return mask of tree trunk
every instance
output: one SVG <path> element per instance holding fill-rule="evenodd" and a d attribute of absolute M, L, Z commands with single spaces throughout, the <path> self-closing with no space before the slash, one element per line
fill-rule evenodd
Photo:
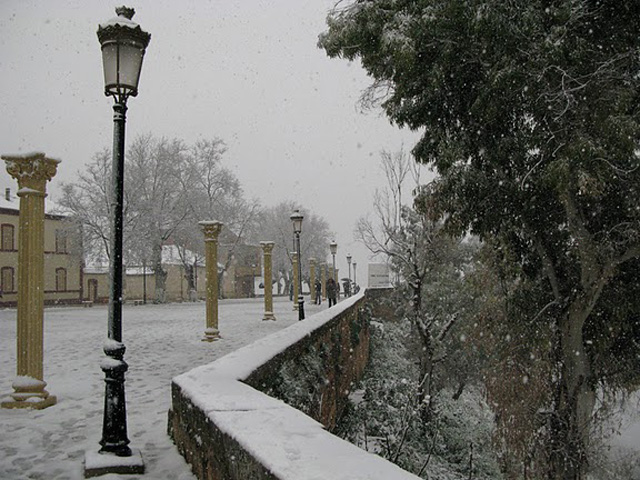
<path fill-rule="evenodd" d="M 187 287 L 188 291 L 195 290 L 196 288 L 195 281 L 195 277 L 194 273 L 195 269 L 193 265 L 187 264 L 185 266 L 184 264 L 185 273 L 185 277 L 187 281 Z"/>
<path fill-rule="evenodd" d="M 167 272 L 163 269 L 162 262 L 162 245 L 154 245 L 152 252 L 155 276 L 155 294 L 154 303 L 166 303 L 166 284 Z"/>
<path fill-rule="evenodd" d="M 222 299 L 226 298 L 225 294 L 224 281 L 224 275 L 225 271 L 218 271 L 218 299 Z"/>
<path fill-rule="evenodd" d="M 576 300 L 570 307 L 566 315 L 560 320 L 558 333 L 560 337 L 557 345 L 560 375 L 557 386 L 555 411 L 551 423 L 550 462 L 549 478 L 555 480 L 577 480 L 582 479 L 588 465 L 588 457 L 589 437 L 592 415 L 595 404 L 596 395 L 590 359 L 585 349 L 582 329 L 588 314 L 580 301 Z"/>
<path fill-rule="evenodd" d="M 431 332 L 423 317 L 422 304 L 422 282 L 419 280 L 413 280 L 411 289 L 412 297 L 411 303 L 414 317 L 413 322 L 415 327 L 418 331 L 420 339 L 419 372 L 419 383 L 417 395 L 418 406 L 422 419 L 425 424 L 429 423 L 431 419 L 434 406 L 434 402 L 432 388 L 433 364 L 433 344 Z"/>
<path fill-rule="evenodd" d="M 425 424 L 429 423 L 433 417 L 433 413 L 435 405 L 432 388 L 433 384 L 433 344 L 431 338 L 430 331 L 420 331 L 421 344 L 420 367 L 420 383 L 418 389 L 418 405 L 422 419 Z"/>

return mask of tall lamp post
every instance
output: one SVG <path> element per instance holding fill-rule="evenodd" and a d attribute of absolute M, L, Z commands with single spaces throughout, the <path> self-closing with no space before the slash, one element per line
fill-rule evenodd
<path fill-rule="evenodd" d="M 296 209 L 290 217 L 292 223 L 295 236 L 297 255 L 298 253 L 298 266 L 297 264 L 298 272 L 298 312 L 299 320 L 305 320 L 304 305 L 304 299 L 302 289 L 302 267 L 301 269 L 302 260 L 300 244 L 300 235 L 302 228 L 303 215 Z"/>
<path fill-rule="evenodd" d="M 142 30 L 139 25 L 131 20 L 136 11 L 126 7 L 120 7 L 115 10 L 118 16 L 100 25 L 97 32 L 102 51 L 105 87 L 105 95 L 114 97 L 114 131 L 112 159 L 112 178 L 110 258 L 110 289 L 108 319 L 108 340 L 104 346 L 104 351 L 108 358 L 100 364 L 105 374 L 105 391 L 103 425 L 100 453 L 109 453 L 119 457 L 130 457 L 132 453 L 127 435 L 124 377 L 129 365 L 123 360 L 125 347 L 122 341 L 123 208 L 125 124 L 128 98 L 137 96 L 139 79 L 145 50 L 149 43 L 150 34 Z M 138 466 L 118 467 L 103 473 L 139 473 L 144 471 L 144 463 Z"/>
<path fill-rule="evenodd" d="M 348 292 L 344 292 L 350 296 L 351 296 L 351 262 L 352 258 L 351 254 L 347 254 L 346 258 L 348 265 L 348 282 L 349 288 Z"/>
<path fill-rule="evenodd" d="M 338 246 L 334 239 L 329 245 L 331 254 L 332 254 L 333 260 L 333 272 L 334 280 L 337 284 L 336 262 L 335 257 L 337 253 L 337 248 Z"/>

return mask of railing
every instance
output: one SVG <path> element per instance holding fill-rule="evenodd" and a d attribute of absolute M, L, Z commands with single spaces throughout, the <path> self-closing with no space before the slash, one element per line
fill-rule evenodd
<path fill-rule="evenodd" d="M 172 407 L 169 413 L 169 432 L 181 453 L 191 465 L 194 473 L 199 479 L 220 480 L 259 480 L 266 479 L 289 480 L 415 480 L 419 478 L 381 458 L 366 452 L 328 432 L 338 419 L 352 385 L 361 375 L 368 360 L 369 334 L 367 319 L 361 313 L 369 295 L 359 294 L 309 318 L 232 353 L 210 364 L 196 368 L 172 380 Z M 297 409 L 273 395 L 286 399 Z"/>

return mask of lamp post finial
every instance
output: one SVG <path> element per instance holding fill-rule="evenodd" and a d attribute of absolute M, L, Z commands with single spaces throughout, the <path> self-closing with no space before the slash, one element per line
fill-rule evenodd
<path fill-rule="evenodd" d="M 117 7 L 115 11 L 118 16 L 121 16 L 131 20 L 132 18 L 135 14 L 135 9 L 124 6 L 120 6 L 122 7 Z"/>

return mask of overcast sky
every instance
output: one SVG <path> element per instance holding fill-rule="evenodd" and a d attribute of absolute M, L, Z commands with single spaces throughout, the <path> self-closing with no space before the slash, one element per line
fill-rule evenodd
<path fill-rule="evenodd" d="M 224 161 L 239 177 L 247 195 L 269 206 L 289 198 L 325 217 L 337 237 L 339 266 L 346 275 L 345 255 L 349 250 L 358 264 L 359 284 L 364 282 L 367 251 L 352 239 L 356 219 L 370 211 L 374 189 L 385 184 L 379 165 L 379 151 L 411 150 L 417 134 L 393 126 L 380 111 L 360 112 L 357 99 L 370 82 L 359 64 L 329 58 L 316 46 L 318 34 L 325 30 L 325 19 L 336 0 L 199 0 L 195 1 L 137 0 L 124 3 L 137 11 L 133 19 L 152 35 L 144 61 L 138 97 L 128 100 L 127 140 L 147 131 L 159 136 L 178 137 L 190 144 L 200 138 L 220 137 L 229 145 Z M 100 47 L 96 35 L 97 25 L 115 16 L 114 8 L 124 2 L 89 0 L 0 0 L 0 154 L 41 151 L 62 161 L 57 175 L 49 185 L 50 198 L 55 200 L 62 182 L 72 182 L 95 152 L 112 144 L 112 100 L 104 96 Z M 2 167 L 0 188 L 17 186 Z"/>

